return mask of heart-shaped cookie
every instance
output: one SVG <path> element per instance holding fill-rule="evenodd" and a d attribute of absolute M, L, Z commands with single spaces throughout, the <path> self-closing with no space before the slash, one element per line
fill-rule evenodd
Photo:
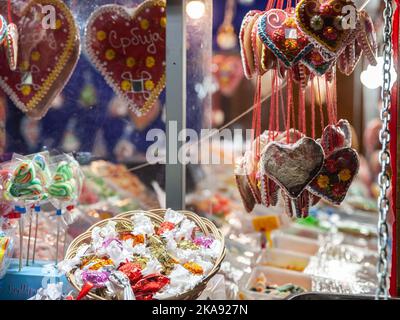
<path fill-rule="evenodd" d="M 323 131 L 321 139 L 321 145 L 324 150 L 326 158 L 328 156 L 333 152 L 338 149 L 344 148 L 346 143 L 346 138 L 344 133 L 341 128 L 335 125 L 328 125 Z"/>
<path fill-rule="evenodd" d="M 324 161 L 324 153 L 321 145 L 310 138 L 304 137 L 294 144 L 288 145 L 277 142 L 270 142 L 262 153 L 260 167 L 261 174 L 266 175 L 276 182 L 291 198 L 296 198 L 303 192 L 306 187 L 315 177 L 319 172 L 323 165 Z"/>
<path fill-rule="evenodd" d="M 264 13 L 260 18 L 258 24 L 258 33 L 265 46 L 267 46 L 275 56 L 283 62 L 286 67 L 290 67 L 300 61 L 306 54 L 312 50 L 313 46 L 297 26 L 296 21 L 292 13 L 277 9 L 271 9 Z"/>
<path fill-rule="evenodd" d="M 220 92 L 226 96 L 231 96 L 235 91 L 239 85 L 243 78 L 243 72 L 241 60 L 239 56 L 233 55 L 226 55 L 218 54 L 213 57 L 213 75 L 218 83 Z"/>
<path fill-rule="evenodd" d="M 255 72 L 255 68 L 254 55 L 252 43 L 252 31 L 257 17 L 261 12 L 257 10 L 250 10 L 245 16 L 242 23 L 239 36 L 240 47 L 244 73 L 246 78 L 249 79 L 253 78 Z"/>
<path fill-rule="evenodd" d="M 54 99 L 61 91 L 69 79 L 77 63 L 80 53 L 80 42 L 78 30 L 73 16 L 67 5 L 62 0 L 31 0 L 18 15 L 13 13 L 13 21 L 18 26 L 19 39 L 18 62 L 16 71 L 12 71 L 7 64 L 0 64 L 0 85 L 17 107 L 32 117 L 38 119 L 44 116 Z M 55 28 L 45 29 L 42 24 L 42 6 L 51 6 L 55 8 L 56 18 Z"/>
<path fill-rule="evenodd" d="M 346 75 L 347 76 L 351 75 L 355 69 L 361 57 L 362 53 L 362 49 L 358 42 L 354 39 L 352 42 L 347 45 L 345 49 L 340 55 L 338 59 L 337 64 L 339 71 Z"/>
<path fill-rule="evenodd" d="M 247 173 L 246 164 L 246 157 L 241 157 L 235 167 L 235 178 L 238 189 L 244 206 L 247 212 L 251 212 L 256 204 L 257 203 L 252 189 L 250 187 Z"/>
<path fill-rule="evenodd" d="M 349 124 L 348 120 L 342 119 L 341 120 L 340 119 L 336 125 L 336 126 L 340 128 L 344 134 L 345 138 L 345 142 L 344 147 L 346 147 L 350 148 L 352 145 L 352 129 L 350 123 Z"/>
<path fill-rule="evenodd" d="M 316 46 L 322 49 L 324 55 L 331 56 L 337 56 L 344 50 L 352 31 L 350 28 L 344 28 L 343 25 L 345 18 L 342 13 L 343 6 L 354 6 L 354 12 L 357 12 L 355 6 L 351 1 L 343 0 L 330 0 L 326 1 L 320 0 L 301 0 L 296 7 L 296 19 L 298 26 L 309 38 Z"/>
<path fill-rule="evenodd" d="M 265 73 L 276 65 L 276 59 L 272 52 L 266 47 L 260 37 L 259 30 L 259 22 L 261 18 L 263 13 L 261 12 L 254 17 L 255 21 L 252 31 L 251 35 L 251 39 L 254 57 L 253 60 L 254 60 L 255 74 L 260 75 L 264 75 Z"/>
<path fill-rule="evenodd" d="M 19 37 L 18 28 L 14 23 L 10 23 L 7 27 L 7 35 L 5 47 L 6 55 L 9 66 L 11 71 L 15 71 L 17 67 L 18 49 L 18 41 Z"/>
<path fill-rule="evenodd" d="M 344 148 L 335 151 L 326 159 L 322 169 L 315 179 L 310 184 L 307 189 L 312 193 L 334 204 L 339 205 L 344 199 L 351 184 L 359 169 L 359 158 L 356 151 L 350 148 Z"/>
<path fill-rule="evenodd" d="M 107 82 L 119 96 L 123 98 L 139 116 L 149 111 L 165 86 L 166 32 L 166 0 L 146 0 L 134 9 L 129 11 L 125 7 L 117 5 L 106 5 L 99 8 L 89 18 L 85 34 L 85 45 L 87 53 L 92 62 L 104 77 Z"/>
<path fill-rule="evenodd" d="M 377 65 L 377 41 L 376 34 L 373 22 L 371 18 L 366 11 L 363 10 L 359 12 L 359 18 L 360 20 L 357 26 L 357 41 L 372 67 Z"/>

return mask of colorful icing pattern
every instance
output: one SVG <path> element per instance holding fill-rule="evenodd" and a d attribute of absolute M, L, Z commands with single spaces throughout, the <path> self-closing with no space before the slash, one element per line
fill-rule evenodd
<path fill-rule="evenodd" d="M 148 0 L 140 4 L 131 14 L 123 6 L 115 5 L 105 5 L 96 10 L 89 19 L 86 31 L 85 45 L 89 56 L 96 67 L 105 78 L 107 82 L 114 90 L 131 108 L 139 116 L 148 112 L 154 104 L 165 85 L 166 15 L 165 9 L 166 5 L 165 0 Z"/>

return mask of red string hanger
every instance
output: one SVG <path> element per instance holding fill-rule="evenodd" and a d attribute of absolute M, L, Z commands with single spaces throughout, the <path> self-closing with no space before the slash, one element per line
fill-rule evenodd
<path fill-rule="evenodd" d="M 8 0 L 7 6 L 8 16 L 8 22 L 9 24 L 13 23 L 12 18 L 11 2 L 11 0 Z"/>

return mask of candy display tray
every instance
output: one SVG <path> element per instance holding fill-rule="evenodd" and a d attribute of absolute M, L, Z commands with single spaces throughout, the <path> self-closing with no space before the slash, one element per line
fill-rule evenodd
<path fill-rule="evenodd" d="M 256 266 L 266 266 L 288 270 L 292 271 L 303 272 L 310 262 L 310 256 L 305 254 L 293 252 L 291 251 L 271 248 L 263 251 L 258 257 L 256 261 Z"/>
<path fill-rule="evenodd" d="M 278 296 L 271 294 L 261 293 L 250 290 L 256 284 L 256 280 L 259 275 L 263 272 L 267 280 L 268 285 L 276 285 L 280 286 L 288 284 L 291 284 L 299 286 L 303 288 L 307 291 L 312 291 L 312 280 L 311 276 L 298 272 L 270 267 L 258 266 L 253 269 L 253 270 L 245 285 L 245 286 L 241 293 L 243 299 L 248 300 L 279 300 L 286 299 L 287 295 L 282 296 Z"/>

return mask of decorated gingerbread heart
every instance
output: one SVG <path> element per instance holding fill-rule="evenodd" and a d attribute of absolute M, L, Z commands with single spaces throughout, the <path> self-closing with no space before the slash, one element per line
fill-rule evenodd
<path fill-rule="evenodd" d="M 18 43 L 19 37 L 18 28 L 14 23 L 10 23 L 7 27 L 7 34 L 5 48 L 7 60 L 11 71 L 15 71 L 17 67 L 18 49 Z"/>
<path fill-rule="evenodd" d="M 166 32 L 166 0 L 146 0 L 133 10 L 129 10 L 119 5 L 106 5 L 99 8 L 89 18 L 85 34 L 85 44 L 87 53 L 93 63 L 116 93 L 124 99 L 139 116 L 149 111 L 165 86 Z"/>
<path fill-rule="evenodd" d="M 239 36 L 240 47 L 244 73 L 246 78 L 249 79 L 253 78 L 255 72 L 255 68 L 254 55 L 251 36 L 253 28 L 256 18 L 260 11 L 256 10 L 250 10 L 245 16 L 242 23 Z"/>
<path fill-rule="evenodd" d="M 248 183 L 248 179 L 246 169 L 246 164 L 245 157 L 241 157 L 235 167 L 235 176 L 236 184 L 238 188 L 243 204 L 247 212 L 251 212 L 256 204 L 256 201 L 253 195 L 253 193 Z"/>
<path fill-rule="evenodd" d="M 260 166 L 261 174 L 267 175 L 274 181 L 292 198 L 297 198 L 303 192 L 306 187 L 315 177 L 319 172 L 323 165 L 324 161 L 324 152 L 320 144 L 310 138 L 304 137 L 295 143 L 288 145 L 277 142 L 272 142 L 266 147 L 262 153 Z"/>
<path fill-rule="evenodd" d="M 377 65 L 377 41 L 376 34 L 373 22 L 371 18 L 366 11 L 363 10 L 359 12 L 359 18 L 360 20 L 357 26 L 357 41 L 372 67 Z"/>
<path fill-rule="evenodd" d="M 265 46 L 267 46 L 276 57 L 282 61 L 284 65 L 288 68 L 300 61 L 306 54 L 312 50 L 313 46 L 308 40 L 306 36 L 299 29 L 292 13 L 277 9 L 271 9 L 264 13 L 259 20 L 258 29 L 259 35 Z"/>
<path fill-rule="evenodd" d="M 224 55 L 218 54 L 213 57 L 213 74 L 219 85 L 219 89 L 222 94 L 226 96 L 231 96 L 235 91 L 239 85 L 242 80 L 244 75 L 243 73 L 242 64 L 239 56 L 233 55 Z"/>
<path fill-rule="evenodd" d="M 362 53 L 362 49 L 357 41 L 354 39 L 352 42 L 347 45 L 345 49 L 340 55 L 337 62 L 338 69 L 344 74 L 347 76 L 351 75 L 355 69 L 361 57 Z"/>
<path fill-rule="evenodd" d="M 346 147 L 350 148 L 352 145 L 352 129 L 350 123 L 349 124 L 348 120 L 342 119 L 341 120 L 340 119 L 336 125 L 336 126 L 340 128 L 344 134 L 345 138 L 345 142 L 344 147 Z"/>
<path fill-rule="evenodd" d="M 80 54 L 80 42 L 78 30 L 71 12 L 67 5 L 62 0 L 32 0 L 27 2 L 22 12 L 13 15 L 13 21 L 18 26 L 19 40 L 18 63 L 15 71 L 10 70 L 9 64 L 0 64 L 0 85 L 17 107 L 33 118 L 40 118 L 44 116 L 54 99 L 64 87 L 73 72 Z M 55 8 L 56 18 L 55 28 L 43 28 L 42 23 L 42 6 L 51 6 Z M 10 47 L 10 58 L 16 51 Z M 13 35 L 14 41 L 17 36 Z"/>
<path fill-rule="evenodd" d="M 352 30 L 343 24 L 347 21 L 342 12 L 345 6 L 352 6 L 354 11 L 357 12 L 353 2 L 345 0 L 330 0 L 326 1 L 320 0 L 301 0 L 296 7 L 296 20 L 299 27 L 319 49 L 321 48 L 323 55 L 331 58 L 340 54 L 344 49 L 347 44 L 348 40 L 351 35 Z"/>
<path fill-rule="evenodd" d="M 341 128 L 335 125 L 328 125 L 323 131 L 321 141 L 320 143 L 324 150 L 326 156 L 328 156 L 333 152 L 338 149 L 344 148 L 346 143 L 346 138 L 344 133 Z"/>
<path fill-rule="evenodd" d="M 355 150 L 348 148 L 345 148 L 334 151 L 330 156 L 328 156 L 320 172 L 307 188 L 312 193 L 334 204 L 340 205 L 344 199 L 351 184 L 359 169 L 359 158 Z"/>

